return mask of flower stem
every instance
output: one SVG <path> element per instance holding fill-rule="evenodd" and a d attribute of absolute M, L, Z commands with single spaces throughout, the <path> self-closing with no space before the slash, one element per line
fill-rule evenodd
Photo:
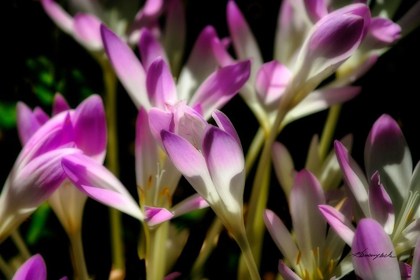
<path fill-rule="evenodd" d="M 319 153 L 321 161 L 323 161 L 327 155 L 330 148 L 334 133 L 338 120 L 342 105 L 338 104 L 331 107 L 329 110 L 328 116 L 323 130 L 320 142 L 319 149 Z"/>
<path fill-rule="evenodd" d="M 117 78 L 109 62 L 103 62 L 102 64 L 105 94 L 105 103 L 107 123 L 108 138 L 107 153 L 106 166 L 117 178 L 119 174 L 118 159 L 117 123 L 117 100 L 116 96 Z M 121 213 L 115 209 L 110 208 L 110 220 L 112 244 L 113 266 L 113 270 L 118 270 L 123 276 L 125 269 L 125 263 L 123 251 L 123 244 L 121 228 L 122 226 L 121 217 Z"/>
<path fill-rule="evenodd" d="M 12 279 L 14 274 L 12 270 L 7 263 L 0 254 L 0 270 L 6 278 L 7 279 Z"/>
<path fill-rule="evenodd" d="M 249 274 L 252 280 L 256 280 L 261 279 L 259 273 L 258 269 L 256 264 L 247 238 L 245 233 L 244 236 L 239 238 L 237 242 L 242 252 L 243 257 L 244 255 L 245 262 L 248 268 Z M 237 279 L 241 279 L 243 278 L 239 278 Z"/>
<path fill-rule="evenodd" d="M 31 256 L 31 255 L 27 247 L 18 230 L 16 229 L 13 233 L 12 231 L 11 237 L 16 246 L 19 250 L 21 254 L 25 260 L 29 259 Z"/>
<path fill-rule="evenodd" d="M 155 228 L 149 229 L 149 239 L 147 243 L 146 264 L 147 280 L 163 279 L 165 275 L 166 271 L 166 259 L 165 254 L 167 254 L 166 247 L 167 235 L 168 237 L 169 222 L 165 222 Z"/>
<path fill-rule="evenodd" d="M 74 259 L 74 268 L 76 277 L 75 278 L 79 280 L 88 280 L 89 278 L 87 270 L 84 256 L 82 240 L 81 235 L 81 231 L 80 229 L 68 234 L 70 240 L 72 252 Z"/>
<path fill-rule="evenodd" d="M 261 149 L 264 142 L 265 136 L 264 128 L 260 127 L 257 132 L 252 142 L 246 155 L 245 162 L 245 169 L 247 176 L 250 171 Z"/>

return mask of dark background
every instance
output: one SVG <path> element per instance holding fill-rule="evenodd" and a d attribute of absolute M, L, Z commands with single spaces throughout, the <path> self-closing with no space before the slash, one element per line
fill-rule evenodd
<path fill-rule="evenodd" d="M 2 66 L 0 102 L 12 104 L 20 100 L 32 107 L 40 106 L 49 114 L 52 108 L 35 93 L 39 77 L 37 67 L 32 67 L 31 61 L 38 61 L 42 55 L 48 62 L 46 67 L 56 83 L 49 88 L 60 88 L 73 108 L 89 94 L 103 92 L 101 69 L 89 54 L 70 37 L 59 30 L 45 14 L 39 1 L 14 0 L 3 3 L 1 23 Z M 418 97 L 419 93 L 419 29 L 405 38 L 379 59 L 378 63 L 364 77 L 355 83 L 363 86 L 363 91 L 358 97 L 344 105 L 334 139 L 338 139 L 349 133 L 354 135 L 353 155 L 358 163 L 363 166 L 363 151 L 365 140 L 374 121 L 383 113 L 389 114 L 398 121 L 405 135 L 413 157 L 414 165 L 420 159 L 419 109 Z M 88 272 L 98 279 L 107 279 L 110 267 L 109 225 L 107 208 L 89 199 L 86 206 L 83 227 L 83 235 Z M 68 240 L 56 217 L 50 212 L 42 232 L 36 242 L 29 246 L 32 253 L 41 253 L 47 263 L 49 279 L 57 279 L 64 275 L 73 276 L 68 250 Z M 120 85 L 118 97 L 118 109 L 121 181 L 136 198 L 133 151 L 134 127 L 137 110 Z M 237 0 L 238 4 L 259 43 L 265 62 L 272 58 L 275 27 L 280 1 Z M 187 17 L 187 55 L 202 28 L 210 24 L 215 27 L 220 37 L 228 36 L 225 11 L 227 0 L 200 1 L 186 0 L 185 4 Z M 298 169 L 303 168 L 307 150 L 312 134 L 321 133 L 328 112 L 322 112 L 293 123 L 286 127 L 278 139 L 289 148 Z M 222 233 L 217 247 L 206 267 L 206 276 L 211 279 L 234 279 L 239 249 L 226 233 Z M 199 223 L 180 218 L 178 225 L 190 227 L 190 239 L 174 270 L 182 272 L 186 277 L 199 250 L 206 231 L 215 215 L 210 211 L 205 211 Z M 238 95 L 223 109 L 235 126 L 246 151 L 258 126 L 252 114 Z M 140 226 L 136 220 L 124 215 L 124 236 L 126 245 L 127 279 L 137 279 L 144 274 L 143 263 L 137 259 L 137 238 Z M 4 182 L 21 148 L 14 126 L 2 126 L 0 130 L 0 185 Z M 290 218 L 286 210 L 288 206 L 274 176 L 268 204 L 290 227 Z M 275 272 L 280 254 L 268 234 L 265 243 L 261 273 L 267 276 Z M 12 242 L 6 241 L 0 247 L 0 254 L 6 258 L 13 256 L 16 252 Z M 179 199 L 192 192 L 188 184 L 183 181 L 176 195 Z M 416 0 L 405 0 L 396 15 L 397 20 Z M 22 235 L 26 237 L 32 222 L 32 217 L 21 226 Z M 249 195 L 252 179 L 247 183 L 245 201 Z"/>

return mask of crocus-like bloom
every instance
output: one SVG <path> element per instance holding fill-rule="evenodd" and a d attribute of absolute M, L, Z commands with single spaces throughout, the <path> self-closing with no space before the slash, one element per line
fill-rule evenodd
<path fill-rule="evenodd" d="M 362 170 L 349 154 L 340 142 L 336 141 L 335 145 L 336 155 L 342 171 L 344 180 L 348 189 L 348 193 L 355 205 L 355 213 L 356 221 L 363 217 L 375 219 L 390 236 L 395 248 L 395 253 L 400 257 L 404 252 L 413 249 L 420 234 L 420 223 L 418 219 L 420 176 L 419 165 L 413 170 L 411 154 L 404 137 L 397 123 L 388 115 L 382 115 L 374 124 L 368 137 L 365 148 L 365 158 L 366 176 L 370 179 L 369 184 Z M 329 206 L 320 206 L 320 209 L 329 223 L 346 242 L 351 246 L 354 235 L 354 228 L 348 219 L 339 214 Z"/>
<path fill-rule="evenodd" d="M 412 267 L 404 263 L 398 261 L 393 244 L 389 236 L 378 222 L 372 219 L 362 219 L 359 223 L 356 230 L 352 248 L 352 256 L 355 273 L 359 277 L 364 280 L 400 279 L 402 280 L 409 279 L 418 279 L 420 266 L 419 259 L 419 244 L 420 238 L 416 243 L 416 247 L 414 252 L 413 263 Z"/>
<path fill-rule="evenodd" d="M 30 130 L 24 131 L 20 128 L 20 136 L 26 142 L 14 165 L 4 186 L 0 198 L 0 242 L 2 241 L 28 217 L 42 203 L 49 198 L 65 179 L 65 175 L 61 167 L 61 160 L 63 156 L 83 152 L 75 148 L 77 146 L 85 148 L 89 146 L 89 142 L 85 139 L 75 138 L 77 131 L 88 129 L 89 124 L 81 122 L 83 111 L 79 112 L 75 113 L 63 112 L 45 123 L 31 136 L 25 133 L 34 133 Z M 28 122 L 36 127 L 39 120 L 37 110 L 33 114 L 24 104 L 18 104 L 18 123 L 22 123 L 23 114 L 28 118 Z M 88 152 L 95 152 L 96 146 L 85 150 Z"/>
<path fill-rule="evenodd" d="M 348 257 L 339 263 L 345 243 L 341 240 L 334 231 L 330 229 L 327 234 L 327 225 L 322 215 L 318 210 L 318 204 L 325 204 L 325 197 L 321 186 L 315 176 L 311 173 L 304 169 L 297 174 L 291 191 L 289 204 L 293 227 L 296 238 L 296 242 L 282 221 L 270 210 L 265 210 L 264 215 L 264 220 L 268 230 L 273 239 L 290 266 L 290 269 L 280 260 L 279 269 L 280 274 L 286 279 L 329 279 L 334 276 L 339 277 L 343 276 L 350 271 L 347 264 L 351 261 Z M 351 216 L 351 203 L 344 203 L 340 210 L 343 216 Z"/>
<path fill-rule="evenodd" d="M 53 116 L 69 114 L 68 124 L 72 129 L 72 137 L 74 142 L 74 146 L 79 149 L 85 154 L 91 157 L 102 164 L 105 158 L 106 148 L 106 125 L 104 108 L 100 97 L 96 95 L 90 97 L 80 104 L 75 110 L 71 110 L 65 100 L 61 95 L 57 94 L 53 106 Z M 83 211 L 87 196 L 74 187 L 69 180 L 64 180 L 59 188 L 49 197 L 49 202 L 63 226 L 68 233 L 75 232 L 81 229 Z M 29 139 L 35 131 L 42 127 L 43 123 L 48 116 L 36 107 L 33 112 L 24 103 L 18 103 L 18 129 L 22 144 L 26 144 L 25 139 Z"/>
<path fill-rule="evenodd" d="M 59 5 L 53 0 L 42 0 L 42 5 L 45 11 L 60 29 L 72 36 L 82 45 L 87 49 L 91 51 L 103 51 L 103 46 L 100 33 L 100 26 L 102 23 L 106 24 L 116 32 L 120 38 L 132 44 L 138 40 L 139 30 L 144 26 L 156 27 L 158 18 L 162 11 L 164 3 L 164 0 L 150 0 L 146 1 L 142 9 L 139 10 L 140 5 L 139 1 L 112 1 L 103 5 L 98 1 L 89 0 L 85 1 L 70 0 L 69 3 L 73 16 L 68 13 Z"/>
<path fill-rule="evenodd" d="M 214 58 L 211 42 L 217 38 L 214 28 L 206 27 L 199 36 L 185 67 L 181 71 L 177 86 L 168 67 L 165 53 L 155 38 L 146 29 L 142 34 L 139 44 L 142 64 L 127 44 L 106 27 L 102 25 L 101 30 L 102 37 L 108 57 L 117 75 L 136 106 L 145 108 L 148 112 L 154 106 L 165 110 L 167 103 L 174 105 L 178 100 L 186 99 L 191 107 L 203 113 L 205 119 L 209 118 L 213 109 L 220 108 L 236 94 L 249 77 L 250 65 L 250 60 L 237 63 L 217 70 L 217 64 Z"/>
<path fill-rule="evenodd" d="M 17 271 L 14 276 L 12 280 L 46 280 L 47 278 L 47 272 L 46 265 L 41 255 L 40 254 L 36 254 L 27 260 Z M 60 280 L 65 280 L 69 279 L 66 277 L 62 277 L 64 278 L 60 278 Z"/>

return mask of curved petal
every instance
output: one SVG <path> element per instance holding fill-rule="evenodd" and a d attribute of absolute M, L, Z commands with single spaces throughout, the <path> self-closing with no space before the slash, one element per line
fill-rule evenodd
<path fill-rule="evenodd" d="M 383 18 L 376 17 L 371 19 L 371 23 L 366 37 L 363 43 L 363 47 L 369 49 L 378 49 L 386 47 L 391 45 L 395 43 L 401 36 L 402 31 L 400 25 L 396 24 L 391 20 Z"/>
<path fill-rule="evenodd" d="M 329 224 L 340 237 L 351 247 L 352 245 L 355 229 L 348 218 L 343 214 L 332 207 L 328 205 L 319 205 L 318 207 L 322 214 Z"/>
<path fill-rule="evenodd" d="M 57 26 L 61 28 L 64 32 L 71 34 L 73 31 L 73 18 L 59 5 L 53 0 L 42 0 L 41 2 L 43 7 L 45 11 L 48 15 L 54 22 Z"/>
<path fill-rule="evenodd" d="M 175 83 L 169 68 L 162 57 L 158 57 L 151 63 L 146 75 L 146 86 L 148 95 L 151 102 L 152 106 L 160 108 L 165 109 L 167 103 L 174 104 L 177 100 L 177 95 Z"/>
<path fill-rule="evenodd" d="M 278 269 L 281 276 L 286 280 L 300 280 L 303 278 L 301 278 L 294 273 L 291 269 L 286 266 L 282 260 L 279 260 Z"/>
<path fill-rule="evenodd" d="M 171 212 L 164 208 L 146 206 L 144 208 L 145 213 L 143 214 L 145 215 L 144 219 L 148 226 L 154 226 L 171 219 L 175 216 L 171 213 Z"/>
<path fill-rule="evenodd" d="M 327 7 L 325 1 L 326 0 L 304 0 L 306 11 L 309 17 L 313 23 L 315 23 L 323 17 L 328 14 Z"/>
<path fill-rule="evenodd" d="M 19 101 L 17 104 L 17 109 L 16 107 L 17 113 L 17 127 L 20 141 L 23 147 L 26 143 L 27 143 L 32 136 L 42 125 L 39 121 L 35 116 L 31 109 L 25 104 L 24 103 Z"/>
<path fill-rule="evenodd" d="M 398 217 L 402 205 L 408 194 L 408 188 L 410 181 L 413 168 L 411 154 L 403 134 L 395 120 L 388 115 L 384 114 L 375 122 L 369 134 L 365 147 L 364 156 L 367 176 L 372 176 L 377 170 L 381 177 L 381 181 L 387 192 L 392 199 L 396 216 Z"/>
<path fill-rule="evenodd" d="M 105 113 L 102 99 L 97 95 L 93 95 L 84 101 L 76 108 L 72 119 L 74 130 L 75 143 L 79 149 L 83 150 L 84 154 L 89 156 L 95 159 L 99 162 L 103 162 L 106 151 L 107 135 Z"/>
<path fill-rule="evenodd" d="M 80 13 L 75 15 L 74 20 L 73 29 L 74 27 L 74 33 L 75 39 L 79 41 L 83 46 L 92 51 L 97 51 L 103 49 L 103 45 L 101 37 L 100 28 L 102 23 L 99 19 L 94 16 L 90 14 L 82 14 Z"/>
<path fill-rule="evenodd" d="M 221 129 L 235 139 L 242 148 L 241 143 L 239 137 L 233 125 L 229 119 L 224 113 L 217 109 L 213 111 L 212 116 L 215 121 L 220 129 Z"/>
<path fill-rule="evenodd" d="M 355 233 L 352 248 L 353 263 L 356 274 L 364 280 L 399 279 L 400 279 L 400 270 L 393 246 L 389 236 L 383 229 L 381 225 L 374 220 L 370 219 L 362 219 L 359 223 Z"/>
<path fill-rule="evenodd" d="M 54 100 L 52 112 L 52 116 L 54 116 L 64 111 L 70 110 L 70 107 L 65 99 L 61 94 L 57 93 L 54 98 Z"/>
<path fill-rule="evenodd" d="M 176 217 L 183 215 L 192 211 L 205 208 L 209 206 L 209 205 L 199 194 L 195 194 L 185 199 L 176 205 L 171 209 L 172 214 Z"/>
<path fill-rule="evenodd" d="M 242 87 L 249 78 L 251 65 L 250 61 L 246 60 L 238 63 L 221 68 L 209 76 L 203 83 L 192 97 L 189 103 L 192 106 L 198 103 L 202 106 L 204 119 L 208 119 L 210 117 L 213 110 L 220 108 L 226 104 Z"/>
<path fill-rule="evenodd" d="M 294 163 L 292 158 L 288 150 L 283 144 L 279 142 L 275 142 L 273 145 L 273 156 L 272 158 L 275 172 L 278 180 L 285 193 L 287 198 L 289 198 L 296 174 L 295 173 Z"/>
<path fill-rule="evenodd" d="M 70 181 L 80 190 L 90 197 L 104 204 L 117 209 L 142 221 L 144 216 L 136 202 L 117 178 L 108 170 L 103 166 L 94 160 L 82 154 L 72 155 L 62 158 L 62 166 Z"/>
<path fill-rule="evenodd" d="M 166 64 L 168 64 L 168 60 L 165 52 L 160 44 L 153 35 L 146 27 L 141 30 L 141 35 L 139 43 L 139 47 L 141 60 L 143 66 L 146 72 L 147 72 L 149 68 L 152 63 L 156 58 L 160 57 L 164 60 Z"/>
<path fill-rule="evenodd" d="M 46 280 L 47 278 L 47 272 L 45 263 L 41 255 L 40 254 L 36 254 L 27 260 L 17 271 L 14 276 L 12 280 Z"/>
<path fill-rule="evenodd" d="M 103 25 L 101 27 L 101 35 L 105 50 L 110 61 L 119 79 L 130 96 L 137 108 L 143 106 L 147 110 L 149 110 L 151 106 L 146 93 L 146 75 L 143 67 L 130 47 L 109 29 Z"/>
<path fill-rule="evenodd" d="M 173 123 L 173 117 L 172 113 L 167 112 L 158 108 L 152 108 L 149 112 L 149 123 L 150 131 L 155 139 L 157 141 L 161 148 L 163 148 L 163 145 L 161 137 L 161 131 L 164 130 L 170 131 L 174 124 Z"/>

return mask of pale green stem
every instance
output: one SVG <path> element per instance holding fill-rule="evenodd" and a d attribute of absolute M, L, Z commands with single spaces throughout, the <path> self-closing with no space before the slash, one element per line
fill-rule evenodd
<path fill-rule="evenodd" d="M 107 123 L 107 130 L 108 138 L 107 153 L 106 166 L 117 178 L 119 174 L 118 157 L 117 124 L 117 100 L 116 96 L 117 82 L 116 76 L 111 66 L 107 61 L 102 63 L 105 94 L 105 103 Z M 112 245 L 113 269 L 120 270 L 123 274 L 125 270 L 125 263 L 123 251 L 123 241 L 121 228 L 122 226 L 121 217 L 121 213 L 115 209 L 110 208 L 110 217 L 111 235 Z"/>
<path fill-rule="evenodd" d="M 80 229 L 75 231 L 68 234 L 70 240 L 72 252 L 74 259 L 74 268 L 76 277 L 75 278 L 79 280 L 88 280 L 89 278 L 87 270 L 85 261 L 82 240 L 81 235 L 81 231 Z"/>
<path fill-rule="evenodd" d="M 166 259 L 165 255 L 167 254 L 166 246 L 167 236 L 168 236 L 169 222 L 165 222 L 155 228 L 149 230 L 148 238 L 147 242 L 146 265 L 146 270 L 147 274 L 146 279 L 148 280 L 163 279 L 165 275 L 166 271 Z"/>
<path fill-rule="evenodd" d="M 14 274 L 12 269 L 9 266 L 6 261 L 5 261 L 1 255 L 0 256 L 0 269 L 3 274 L 6 278 L 7 279 L 12 279 Z"/>
<path fill-rule="evenodd" d="M 341 104 L 337 104 L 337 105 L 332 106 L 329 110 L 328 116 L 324 127 L 319 146 L 319 153 L 321 161 L 323 161 L 327 155 L 330 149 L 331 144 L 340 113 L 342 105 Z"/>
<path fill-rule="evenodd" d="M 11 237 L 16 246 L 25 260 L 29 259 L 31 256 L 31 255 L 27 247 L 18 230 L 17 228 L 13 233 L 12 231 Z"/>
<path fill-rule="evenodd" d="M 256 280 L 261 279 L 259 273 L 259 271 L 256 264 L 252 253 L 251 248 L 245 234 L 243 234 L 245 235 L 236 240 L 241 250 L 248 268 L 249 274 L 252 280 Z M 243 280 L 240 278 L 239 278 L 239 279 Z"/>
<path fill-rule="evenodd" d="M 216 244 L 217 239 L 224 227 L 221 220 L 216 216 L 208 232 L 204 241 L 200 252 L 192 268 L 191 274 L 191 278 L 195 280 L 201 279 L 202 268 L 213 250 Z"/>
<path fill-rule="evenodd" d="M 260 127 L 257 132 L 252 142 L 246 155 L 245 162 L 245 169 L 247 176 L 250 171 L 261 149 L 264 142 L 265 134 L 265 130 L 261 127 Z"/>

